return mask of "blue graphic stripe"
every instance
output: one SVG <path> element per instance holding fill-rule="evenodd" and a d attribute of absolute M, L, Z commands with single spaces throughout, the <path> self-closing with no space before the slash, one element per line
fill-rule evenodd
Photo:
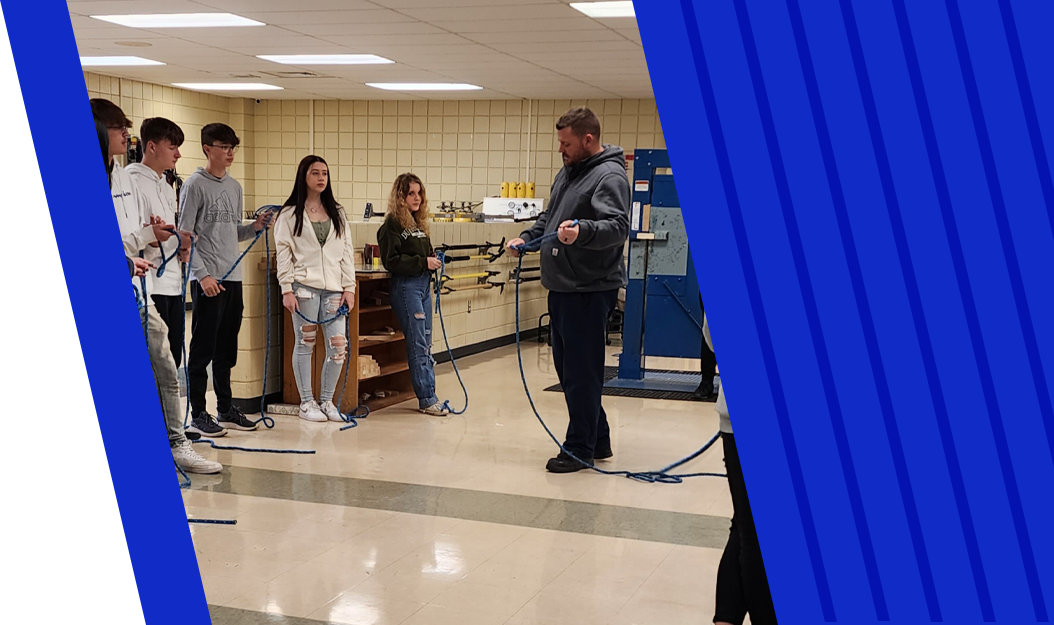
<path fill-rule="evenodd" d="M 813 573 L 825 622 L 835 621 L 835 612 L 807 492 L 798 452 L 793 436 L 785 394 L 776 361 L 772 338 L 768 329 L 767 314 L 762 300 L 736 187 L 704 50 L 699 35 L 699 28 L 692 0 L 681 0 L 681 6 L 709 127 L 716 153 L 719 168 L 752 311 L 757 322 L 757 328 L 767 375 L 797 503 Z"/>
<path fill-rule="evenodd" d="M 908 471 L 900 432 L 896 422 L 890 389 L 878 342 L 877 334 L 847 211 L 845 196 L 835 160 L 833 148 L 799 5 L 796 0 L 788 0 L 787 5 L 811 109 L 843 246 L 872 369 L 897 479 L 911 537 L 912 545 L 931 621 L 941 621 L 941 613 L 914 495 Z M 854 53 L 854 63 L 862 64 L 857 38 Z M 847 28 L 851 47 L 857 33 L 851 28 Z M 902 269 L 904 259 L 901 253 Z"/>
<path fill-rule="evenodd" d="M 948 238 L 955 273 L 962 299 L 975 360 L 981 380 L 981 387 L 997 453 L 1003 485 L 1009 498 L 1019 552 L 1023 561 L 1032 557 L 1031 550 L 1021 512 L 1020 501 L 999 405 L 997 400 L 991 367 L 983 340 L 974 294 L 967 275 L 966 261 L 952 205 L 950 192 L 939 148 L 928 96 L 925 87 L 904 0 L 893 0 L 894 8 L 916 103 L 931 169 Z"/>
<path fill-rule="evenodd" d="M 817 309 L 816 298 L 806 262 L 800 231 L 778 142 L 767 91 L 762 75 L 753 33 L 743 0 L 733 0 L 763 130 L 792 254 L 794 268 L 802 293 L 810 333 L 820 372 L 822 387 L 831 418 L 838 454 L 846 485 L 876 615 L 879 621 L 889 621 L 889 614 L 879 573 L 870 530 L 868 525 L 856 470 L 853 461 L 840 400 L 837 394 L 829 356 Z"/>
<path fill-rule="evenodd" d="M 1021 41 L 1017 33 L 1017 23 L 1009 0 L 999 0 L 999 12 L 1002 20 L 1003 33 L 1007 35 L 1007 42 L 1010 48 L 1010 59 L 1014 66 L 1014 78 L 1017 83 L 1017 91 L 1020 98 L 1025 121 L 1029 131 L 1029 139 L 1032 143 L 1032 154 L 1036 162 L 1036 169 L 1039 176 L 1039 186 L 1043 194 L 1043 203 L 1047 203 L 1047 219 L 1051 227 L 1051 233 L 1054 234 L 1054 183 L 1051 179 L 1051 169 L 1039 124 L 1039 117 L 1036 113 L 1036 103 L 1032 96 L 1032 87 L 1029 83 L 1029 75 L 1024 66 L 1024 56 L 1021 51 Z M 1047 446 L 1054 456 L 1054 423 L 1049 412 L 1043 412 L 1043 425 L 1047 435 Z M 1047 394 L 1047 408 L 1050 404 L 1050 398 Z"/>
<path fill-rule="evenodd" d="M 985 174 L 993 207 L 1003 254 L 1006 262 L 1018 317 L 1024 335 L 1024 341 L 1033 380 L 1039 400 L 1041 414 L 1048 430 L 1054 423 L 1054 411 L 1046 383 L 1020 269 L 1007 215 L 1004 197 L 997 171 L 992 147 L 980 100 L 973 64 L 968 47 L 959 8 L 955 0 L 946 0 L 956 51 L 958 56 Z M 1011 456 L 1008 441 L 1002 440 L 1000 453 L 1006 460 L 1008 496 L 1027 579 L 1037 620 L 1047 621 L 1048 617 L 1030 536 Z M 1005 439 L 1006 435 L 1000 420 L 997 437 Z"/>
<path fill-rule="evenodd" d="M 940 384 L 932 342 L 925 319 L 920 292 L 910 251 L 892 173 L 860 38 L 856 16 L 851 1 L 840 0 L 841 10 L 876 160 L 899 261 L 922 358 L 943 449 L 975 586 L 979 599 L 984 620 L 991 621 L 994 617 L 992 605 L 958 456 L 953 437 L 947 407 Z M 922 551 L 919 555 L 920 567 L 925 567 L 922 578 L 932 622 L 942 620 L 928 557 Z M 914 498 L 910 498 L 910 505 L 914 505 Z M 912 527 L 914 540 L 916 528 Z M 909 504 L 906 496 L 905 507 Z"/>

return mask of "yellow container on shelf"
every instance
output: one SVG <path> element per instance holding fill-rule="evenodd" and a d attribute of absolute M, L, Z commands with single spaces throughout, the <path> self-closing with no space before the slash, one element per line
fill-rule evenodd
<path fill-rule="evenodd" d="M 521 181 L 516 184 L 516 196 L 514 197 L 521 198 L 526 198 L 526 182 Z"/>
<path fill-rule="evenodd" d="M 526 185 L 526 193 L 525 198 L 535 198 L 536 194 L 536 182 L 527 182 Z"/>
<path fill-rule="evenodd" d="M 502 181 L 501 186 L 500 197 L 505 198 L 510 197 L 510 183 L 506 181 Z"/>

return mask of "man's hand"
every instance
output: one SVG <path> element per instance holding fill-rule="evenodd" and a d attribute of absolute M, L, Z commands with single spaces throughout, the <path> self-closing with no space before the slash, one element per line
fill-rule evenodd
<path fill-rule="evenodd" d="M 265 228 L 270 228 L 272 225 L 272 219 L 273 215 L 271 210 L 261 212 L 252 224 L 254 231 L 259 232 Z"/>
<path fill-rule="evenodd" d="M 293 292 L 283 293 L 282 300 L 283 306 L 292 314 L 299 310 L 298 301 L 294 293 Z"/>
<path fill-rule="evenodd" d="M 135 277 L 144 277 L 148 271 L 154 268 L 154 264 L 142 258 L 135 257 L 131 258 L 133 264 Z"/>
<path fill-rule="evenodd" d="M 516 238 L 511 240 L 507 243 L 506 247 L 510 255 L 515 258 L 518 258 L 521 254 L 518 248 L 526 243 L 523 238 Z"/>
<path fill-rule="evenodd" d="M 427 266 L 429 271 L 435 271 L 439 269 L 442 265 L 441 261 L 437 258 L 433 256 L 427 258 Z"/>
<path fill-rule="evenodd" d="M 572 245 L 577 239 L 580 232 L 580 226 L 572 220 L 569 220 L 562 222 L 558 228 L 558 238 L 564 245 Z"/>
<path fill-rule="evenodd" d="M 213 297 L 226 290 L 217 280 L 210 276 L 200 279 L 200 286 L 206 296 Z"/>

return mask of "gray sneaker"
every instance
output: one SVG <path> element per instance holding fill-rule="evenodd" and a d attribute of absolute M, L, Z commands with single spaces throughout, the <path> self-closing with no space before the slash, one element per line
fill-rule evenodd
<path fill-rule="evenodd" d="M 193 418 L 191 424 L 186 430 L 203 436 L 212 438 L 225 436 L 228 432 L 217 423 L 216 419 L 211 415 L 203 411 Z"/>
<path fill-rule="evenodd" d="M 419 411 L 430 416 L 449 416 L 450 412 L 448 408 L 446 408 L 442 402 L 438 401 L 432 405 L 425 408 L 420 408 Z"/>
<path fill-rule="evenodd" d="M 256 431 L 258 424 L 249 419 L 236 407 L 232 405 L 226 413 L 222 413 L 218 415 L 218 421 L 221 426 L 227 429 L 234 429 L 242 431 Z"/>

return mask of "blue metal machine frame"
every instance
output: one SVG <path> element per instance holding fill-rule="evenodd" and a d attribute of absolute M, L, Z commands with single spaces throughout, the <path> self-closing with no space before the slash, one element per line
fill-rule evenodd
<path fill-rule="evenodd" d="M 699 382 L 699 374 L 655 374 L 645 371 L 645 358 L 649 356 L 699 358 L 702 335 L 701 331 L 702 315 L 697 278 L 688 248 L 688 240 L 666 149 L 635 150 L 633 163 L 634 177 L 630 231 L 630 247 L 623 327 L 623 350 L 619 358 L 618 378 L 608 382 L 608 386 L 661 390 L 693 391 Z"/>

